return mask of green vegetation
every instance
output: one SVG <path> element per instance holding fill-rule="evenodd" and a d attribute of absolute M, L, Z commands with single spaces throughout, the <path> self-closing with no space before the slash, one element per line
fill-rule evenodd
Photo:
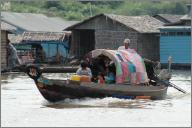
<path fill-rule="evenodd" d="M 11 4 L 11 8 L 7 9 L 6 11 L 20 12 L 33 13 L 41 13 L 45 14 L 49 16 L 56 16 L 61 17 L 67 20 L 82 20 L 88 17 L 93 16 L 100 13 L 110 13 L 122 15 L 145 15 L 166 14 L 184 14 L 188 11 L 187 10 L 186 4 L 190 2 L 190 0 L 127 0 L 119 2 L 115 1 L 102 1 L 82 2 L 78 2 L 78 0 L 57 0 L 53 1 L 12 1 Z"/>

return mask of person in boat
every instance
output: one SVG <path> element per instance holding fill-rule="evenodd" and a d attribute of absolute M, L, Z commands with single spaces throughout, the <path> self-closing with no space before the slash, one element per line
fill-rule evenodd
<path fill-rule="evenodd" d="M 45 61 L 46 55 L 45 51 L 43 50 L 42 46 L 38 46 L 37 48 L 36 55 L 35 63 L 41 63 Z"/>
<path fill-rule="evenodd" d="M 112 64 L 108 65 L 106 69 L 106 76 L 104 77 L 105 79 L 105 83 L 109 84 L 114 83 L 115 83 L 115 72 L 113 67 L 115 66 L 113 62 Z"/>
<path fill-rule="evenodd" d="M 120 50 L 128 50 L 130 52 L 137 52 L 135 50 L 130 48 L 130 39 L 126 38 L 128 39 L 125 39 L 123 43 L 124 43 L 124 46 L 121 46 L 117 49 Z"/>
<path fill-rule="evenodd" d="M 91 80 L 92 82 L 96 82 L 97 84 L 98 80 L 98 76 L 100 72 L 103 73 L 105 73 L 105 62 L 104 62 L 102 57 L 100 56 L 97 58 L 93 59 L 91 65 L 90 63 L 90 68 L 92 72 L 92 76 Z"/>
<path fill-rule="evenodd" d="M 134 61 L 130 59 L 127 61 L 129 61 L 128 63 L 129 67 L 131 70 L 130 76 L 129 74 L 131 84 L 136 85 L 140 85 L 140 83 L 147 85 L 148 85 L 149 80 L 148 79 L 148 78 L 147 74 L 148 73 L 141 71 L 145 69 L 140 68 L 142 67 L 146 67 L 144 66 L 143 66 L 141 62 L 138 61 L 140 60 L 136 59 L 139 63 L 137 63 L 134 59 Z M 141 57 L 134 49 L 130 48 L 130 41 L 129 39 L 125 39 L 124 42 L 124 46 L 120 46 L 118 49 L 121 54 L 122 50 L 126 50 L 128 53 L 132 55 L 132 57 L 137 58 L 139 57 L 140 59 Z M 129 80 L 129 79 L 126 78 L 126 80 L 130 81 Z M 142 66 L 139 68 L 137 67 Z M 122 59 L 121 61 L 123 61 Z"/>
<path fill-rule="evenodd" d="M 91 78 L 92 77 L 92 73 L 90 68 L 88 66 L 87 62 L 83 60 L 81 62 L 81 67 L 77 70 L 76 74 L 82 76 L 82 75 L 89 76 Z"/>
<path fill-rule="evenodd" d="M 99 72 L 97 77 L 98 79 L 97 83 L 98 82 L 100 84 L 104 84 L 105 83 L 104 76 L 102 72 Z"/>
<path fill-rule="evenodd" d="M 22 64 L 21 63 L 21 62 L 17 54 L 17 50 L 16 49 L 10 42 L 10 40 L 8 40 L 7 48 L 8 56 L 8 68 L 11 69 L 12 69 L 18 65 Z"/>
<path fill-rule="evenodd" d="M 104 56 L 100 56 L 99 59 L 98 66 L 97 64 L 98 70 L 98 72 L 105 72 L 106 65 L 107 61 L 106 63 Z"/>
<path fill-rule="evenodd" d="M 98 81 L 98 72 L 99 74 L 98 70 L 99 71 L 98 67 L 99 63 L 98 64 L 98 59 L 96 58 L 97 59 L 93 59 L 90 65 L 90 68 L 92 72 L 92 76 L 91 81 L 97 83 Z"/>

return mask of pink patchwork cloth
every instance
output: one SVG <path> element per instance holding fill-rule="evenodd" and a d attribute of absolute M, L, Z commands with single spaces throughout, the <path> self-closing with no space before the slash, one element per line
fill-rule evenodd
<path fill-rule="evenodd" d="M 124 50 L 113 50 L 99 49 L 93 51 L 94 53 L 92 57 L 94 57 L 98 56 L 102 54 L 109 57 L 112 61 L 114 61 L 116 68 L 116 83 L 118 84 L 122 83 L 129 82 L 133 84 L 135 84 L 144 83 L 148 81 L 148 77 L 146 71 L 145 65 L 143 60 L 139 54 L 133 50 L 132 49 Z"/>

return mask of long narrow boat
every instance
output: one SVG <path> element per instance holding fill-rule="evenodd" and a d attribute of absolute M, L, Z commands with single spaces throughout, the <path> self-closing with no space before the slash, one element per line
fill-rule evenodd
<path fill-rule="evenodd" d="M 34 81 L 37 87 L 44 98 L 49 101 L 54 102 L 66 99 L 67 98 L 73 99 L 80 98 L 88 97 L 97 98 L 110 97 L 125 98 L 132 99 L 145 98 L 155 100 L 163 99 L 166 97 L 168 86 L 163 82 L 157 80 L 149 83 L 149 85 L 142 84 L 142 83 L 138 85 L 134 85 L 126 83 L 104 84 L 100 84 L 92 82 L 84 82 L 69 80 L 49 79 L 43 76 L 42 73 L 38 67 L 32 65 L 27 67 L 27 73 Z M 98 56 L 104 53 L 104 55 L 109 56 L 110 59 L 117 63 L 117 58 L 116 60 L 107 53 L 102 50 L 99 50 L 99 54 L 96 50 L 96 56 Z M 146 67 L 148 78 L 152 79 L 154 72 L 149 69 L 154 69 L 152 68 L 148 68 Z"/>
<path fill-rule="evenodd" d="M 53 102 L 63 100 L 67 98 L 73 99 L 76 98 L 82 98 L 86 97 L 99 98 L 108 97 L 127 98 L 131 99 L 140 98 L 148 98 L 154 100 L 160 99 L 164 99 L 166 97 L 167 91 L 167 86 L 157 82 L 156 86 L 152 85 L 147 85 L 149 86 L 144 85 L 140 85 L 120 84 L 100 84 L 89 82 L 81 82 L 68 80 L 64 80 L 48 79 L 42 76 L 38 77 L 40 78 L 35 79 L 33 78 L 37 87 L 44 98 L 49 101 Z"/>

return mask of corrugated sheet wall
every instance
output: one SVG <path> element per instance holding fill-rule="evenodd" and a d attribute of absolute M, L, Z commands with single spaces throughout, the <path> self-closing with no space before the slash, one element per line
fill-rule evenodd
<path fill-rule="evenodd" d="M 164 36 L 162 35 L 160 39 L 160 62 L 163 63 L 167 63 L 168 57 L 171 56 L 172 56 L 173 60 L 173 63 L 178 64 L 190 64 L 191 62 L 191 46 L 190 41 L 191 43 L 191 37 L 186 35 L 184 36 L 176 36 L 178 35 L 172 36 Z"/>

